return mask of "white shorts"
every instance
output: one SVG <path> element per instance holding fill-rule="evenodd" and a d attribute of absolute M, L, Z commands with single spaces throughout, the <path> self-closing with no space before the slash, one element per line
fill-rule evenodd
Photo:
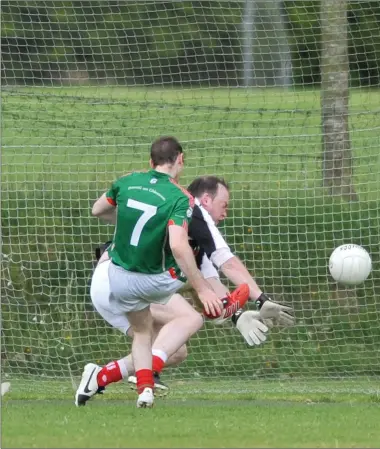
<path fill-rule="evenodd" d="M 125 311 L 121 309 L 115 301 L 110 301 L 110 290 L 108 270 L 111 263 L 109 259 L 98 264 L 94 271 L 91 281 L 90 294 L 93 305 L 102 318 L 113 327 L 120 330 L 123 334 L 127 334 L 130 324 L 127 318 Z M 204 255 L 201 268 L 202 273 L 205 278 L 214 277 L 218 277 L 218 273 L 213 266 L 212 262 Z"/>
<path fill-rule="evenodd" d="M 117 307 L 125 312 L 139 311 L 148 307 L 154 303 L 164 305 L 168 302 L 172 295 L 178 291 L 184 284 L 184 283 L 176 278 L 173 278 L 169 272 L 165 272 L 157 274 L 150 274 L 131 272 L 111 262 L 108 270 L 110 290 L 110 304 L 114 301 L 117 303 Z"/>
<path fill-rule="evenodd" d="M 99 263 L 95 269 L 91 281 L 90 294 L 92 302 L 95 308 L 105 321 L 109 323 L 113 327 L 119 330 L 126 335 L 130 325 L 125 312 L 119 309 L 115 302 L 110 303 L 110 291 L 108 271 L 110 263 L 110 259 L 100 263 Z"/>

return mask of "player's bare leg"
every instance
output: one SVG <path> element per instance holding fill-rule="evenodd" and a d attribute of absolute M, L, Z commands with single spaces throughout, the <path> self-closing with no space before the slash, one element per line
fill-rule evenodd
<path fill-rule="evenodd" d="M 176 347 L 176 341 L 172 335 L 184 335 L 183 328 L 177 327 L 185 325 L 181 318 L 185 316 L 185 320 L 189 325 L 189 316 L 194 317 L 195 322 L 193 324 L 195 330 L 196 326 L 196 315 L 199 315 L 188 302 L 180 294 L 174 294 L 169 303 L 164 306 L 155 305 L 154 314 L 156 323 L 165 322 L 170 315 L 170 321 L 162 327 L 153 344 L 153 370 L 155 378 L 155 384 L 162 385 L 159 376 L 164 366 L 168 366 L 171 361 L 167 356 L 173 357 L 172 352 Z M 218 296 L 225 299 L 225 309 L 222 316 L 215 321 L 222 322 L 229 318 L 239 309 L 244 307 L 249 298 L 249 288 L 247 284 L 242 284 L 236 288 L 233 292 L 229 293 L 227 288 L 218 280 L 209 283 L 215 290 Z M 129 376 L 128 382 L 135 383 L 134 376 Z M 198 330 L 189 334 L 188 339 Z M 199 329 L 203 324 L 203 320 L 199 324 Z M 163 384 L 163 390 L 167 387 Z"/>
<path fill-rule="evenodd" d="M 149 307 L 147 307 L 139 311 L 128 312 L 127 316 L 130 323 L 133 333 L 132 352 L 132 356 L 136 374 L 137 382 L 137 389 L 139 396 L 137 402 L 137 408 L 149 408 L 153 406 L 154 401 L 153 388 L 154 384 L 152 366 L 152 347 L 153 319 Z"/>
<path fill-rule="evenodd" d="M 154 342 L 152 351 L 153 357 L 153 361 L 152 365 L 153 371 L 159 375 L 169 358 L 174 354 L 203 326 L 203 318 L 181 295 L 175 294 L 169 303 L 165 305 L 167 312 L 175 317 L 162 327 Z"/>
<path fill-rule="evenodd" d="M 158 333 L 154 340 L 153 347 L 153 368 L 156 392 L 158 396 L 166 396 L 170 389 L 160 380 L 160 373 L 164 365 L 169 366 L 177 365 L 187 358 L 187 349 L 184 343 L 174 354 L 166 353 L 164 347 L 167 351 L 171 351 L 178 346 L 178 340 L 173 340 L 173 335 L 179 336 L 185 330 L 182 338 L 187 340 L 192 335 L 200 329 L 203 324 L 203 319 L 185 299 L 179 294 L 174 294 L 166 305 L 155 304 L 151 305 L 151 309 L 154 319 L 155 331 Z M 136 377 L 131 373 L 128 380 L 134 387 L 136 383 Z M 166 330 L 164 336 L 162 333 L 165 326 L 170 325 Z M 169 346 L 165 345 L 166 340 L 173 346 Z M 157 338 L 161 339 L 161 343 L 157 343 Z M 186 332 L 186 325 L 190 329 Z M 129 356 L 125 359 L 130 360 Z M 179 330 L 175 330 L 178 326 Z"/>
<path fill-rule="evenodd" d="M 100 371 L 97 372 L 97 379 L 98 383 L 96 386 L 95 393 L 103 393 L 105 387 L 112 383 L 118 382 L 126 378 L 133 389 L 135 389 L 137 380 L 135 374 L 135 370 L 132 357 L 132 353 L 122 359 L 112 361 L 103 367 L 98 367 Z M 176 307 L 175 294 L 173 299 L 168 302 L 174 306 L 168 309 L 167 305 L 150 304 L 150 307 L 153 318 L 153 342 L 164 324 L 176 317 L 177 312 Z M 179 364 L 187 358 L 187 349 L 185 344 L 180 349 L 167 360 L 166 366 L 174 366 Z M 166 396 L 170 390 L 157 376 L 154 376 L 155 383 L 154 387 L 157 396 Z M 123 325 L 127 330 L 127 335 L 133 339 L 133 332 L 127 321 L 118 321 L 115 327 L 120 326 L 119 329 L 122 330 Z"/>
<path fill-rule="evenodd" d="M 130 353 L 128 356 L 116 361 L 111 362 L 102 369 L 97 376 L 100 387 L 96 392 L 101 393 L 108 384 L 121 381 L 124 378 L 128 378 L 128 382 L 135 388 L 137 380 L 135 375 L 135 369 L 133 363 L 132 355 Z M 153 341 L 155 340 L 162 327 L 172 320 L 187 314 L 189 310 L 189 303 L 183 301 L 183 297 L 179 294 L 175 294 L 166 305 L 154 304 L 150 306 L 154 322 L 154 330 Z M 246 290 L 240 287 L 230 294 L 227 288 L 221 283 L 219 278 L 209 278 L 208 281 L 220 298 L 225 298 L 228 294 L 232 303 L 238 302 L 239 306 L 243 306 L 248 298 Z M 165 364 L 165 355 L 159 352 L 154 354 L 155 358 L 158 362 L 160 367 L 164 361 L 165 366 L 174 366 L 179 364 L 187 358 L 187 349 L 185 344 L 182 347 L 167 359 Z M 154 385 L 157 396 L 166 396 L 170 389 L 161 380 L 158 372 L 154 373 Z M 127 333 L 132 339 L 133 333 L 130 327 Z M 224 321 L 227 317 L 221 317 L 215 321 Z"/>

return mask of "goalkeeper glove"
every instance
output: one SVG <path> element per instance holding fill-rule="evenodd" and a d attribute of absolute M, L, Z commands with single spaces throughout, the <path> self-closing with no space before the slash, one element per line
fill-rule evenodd
<path fill-rule="evenodd" d="M 255 303 L 259 310 L 260 318 L 264 320 L 268 319 L 273 321 L 273 324 L 286 327 L 293 326 L 295 322 L 294 312 L 292 308 L 275 302 L 271 300 L 268 296 L 262 293 Z"/>
<path fill-rule="evenodd" d="M 236 327 L 242 335 L 249 346 L 257 346 L 261 344 L 266 341 L 267 337 L 268 327 L 260 321 L 260 312 L 254 311 L 244 311 L 241 309 L 235 313 L 232 317 L 232 321 Z"/>

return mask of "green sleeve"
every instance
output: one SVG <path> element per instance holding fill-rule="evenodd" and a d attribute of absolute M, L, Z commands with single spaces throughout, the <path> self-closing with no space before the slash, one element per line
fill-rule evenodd
<path fill-rule="evenodd" d="M 168 223 L 170 225 L 176 225 L 184 227 L 186 229 L 188 229 L 188 225 L 191 219 L 193 210 L 190 203 L 190 199 L 186 197 L 182 197 L 184 198 L 179 199 L 174 207 Z"/>
<path fill-rule="evenodd" d="M 118 182 L 119 181 L 115 181 L 112 185 L 110 189 L 106 192 L 106 197 L 109 203 L 116 207 L 117 204 L 117 197 L 119 189 Z"/>

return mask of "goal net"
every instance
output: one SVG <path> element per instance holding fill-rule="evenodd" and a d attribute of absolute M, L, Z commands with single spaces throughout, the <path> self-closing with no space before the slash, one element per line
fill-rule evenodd
<path fill-rule="evenodd" d="M 318 380 L 332 378 L 372 378 L 380 373 L 379 239 L 380 27 L 379 2 L 245 0 L 227 1 L 5 0 L 1 1 L 2 74 L 2 252 L 1 259 L 2 373 L 10 378 L 66 378 L 79 376 L 84 364 L 91 361 L 101 364 L 128 354 L 130 342 L 124 335 L 109 327 L 93 309 L 89 295 L 89 284 L 94 264 L 94 249 L 112 236 L 113 228 L 91 217 L 91 206 L 116 178 L 131 170 L 147 168 L 150 143 L 159 135 L 174 135 L 184 144 L 187 165 L 181 182 L 186 187 L 194 177 L 204 174 L 222 175 L 230 184 L 232 198 L 228 217 L 222 228 L 231 247 L 244 262 L 267 294 L 294 307 L 298 325 L 289 329 L 272 329 L 267 343 L 256 349 L 247 348 L 240 334 L 229 324 L 217 327 L 209 323 L 189 342 L 189 358 L 179 367 L 167 370 L 168 377 L 182 379 L 229 378 Z M 374 269 L 367 281 L 356 287 L 337 286 L 328 273 L 328 258 L 333 249 L 343 243 L 362 244 L 372 255 Z M 342 74 L 341 85 L 333 84 L 329 93 L 347 101 L 348 131 L 331 130 L 343 143 L 334 154 L 327 147 L 322 119 L 324 67 L 332 62 L 323 53 L 333 42 L 336 53 L 332 74 Z M 353 173 L 345 171 L 351 191 L 351 199 L 333 193 L 335 169 L 343 159 L 352 162 Z M 346 32 L 338 42 L 323 35 L 324 21 L 336 21 L 347 4 Z M 328 178 L 325 164 L 328 153 L 334 161 Z M 341 62 L 339 50 L 348 48 L 348 63 Z M 343 75 L 349 73 L 349 88 L 345 91 Z"/>

